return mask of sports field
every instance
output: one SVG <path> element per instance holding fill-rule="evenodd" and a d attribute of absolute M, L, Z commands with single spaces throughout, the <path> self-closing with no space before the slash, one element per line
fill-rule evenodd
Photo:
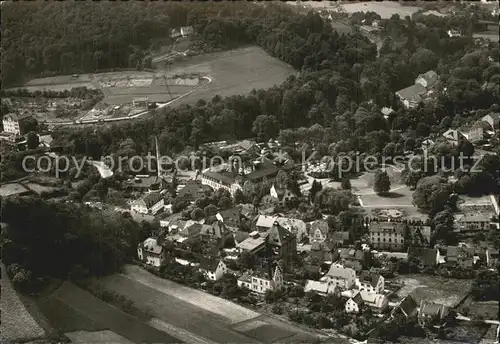
<path fill-rule="evenodd" d="M 293 68 L 272 57 L 259 47 L 247 47 L 238 49 L 217 53 L 183 57 L 173 62 L 166 70 L 163 66 L 155 71 L 121 71 L 104 73 L 56 76 L 31 80 L 23 87 L 31 91 L 42 90 L 55 90 L 60 91 L 82 86 L 101 89 L 105 96 L 103 103 L 110 105 L 118 105 L 132 103 L 133 98 L 147 97 L 150 102 L 164 103 L 192 92 L 171 105 L 194 104 L 200 99 L 211 100 L 215 95 L 226 96 L 249 93 L 252 89 L 265 89 L 283 83 L 288 76 L 296 74 Z"/>

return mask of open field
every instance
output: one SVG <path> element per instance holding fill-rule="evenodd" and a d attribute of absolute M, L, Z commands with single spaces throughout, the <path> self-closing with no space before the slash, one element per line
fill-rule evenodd
<path fill-rule="evenodd" d="M 49 320 L 53 326 L 63 332 L 86 331 L 95 331 L 108 329 L 117 334 L 124 337 L 133 342 L 138 343 L 146 342 L 167 343 L 180 343 L 179 339 L 170 336 L 145 324 L 134 317 L 125 313 L 118 309 L 96 298 L 92 295 L 69 282 L 64 282 L 62 286 L 54 293 L 39 300 L 37 303 L 40 309 Z"/>
<path fill-rule="evenodd" d="M 197 88 L 193 93 L 177 101 L 172 105 L 193 104 L 200 99 L 211 100 L 215 95 L 228 96 L 247 93 L 254 89 L 264 89 L 280 84 L 285 81 L 287 77 L 295 73 L 291 67 L 272 57 L 263 50 L 257 47 L 247 47 L 224 52 L 186 57 L 173 61 L 168 70 L 165 81 L 165 71 L 163 67 L 159 68 L 156 72 L 136 71 L 125 71 L 90 74 L 83 74 L 76 76 L 67 75 L 50 77 L 31 80 L 23 87 L 31 91 L 47 89 L 60 91 L 82 86 L 101 89 L 105 95 L 103 102 L 108 105 L 117 105 L 127 103 L 131 103 L 134 98 L 147 96 L 151 102 L 164 103 L 187 93 Z M 183 79 L 176 76 L 188 75 L 192 76 L 209 77 L 213 81 L 192 79 Z"/>
<path fill-rule="evenodd" d="M 2 314 L 0 326 L 0 341 L 5 343 L 24 342 L 24 341 L 40 339 L 45 337 L 45 332 L 33 318 L 22 303 L 7 277 L 5 266 L 0 262 L 1 272 L 1 277 L 0 282 L 1 290 L 0 307 Z"/>
<path fill-rule="evenodd" d="M 393 280 L 404 285 L 396 294 L 401 298 L 403 298 L 410 294 L 418 304 L 422 300 L 431 301 L 451 307 L 455 306 L 459 302 L 467 295 L 470 289 L 472 281 L 468 280 L 464 280 L 445 278 L 439 276 L 419 275 L 403 275 Z"/>
<path fill-rule="evenodd" d="M 349 4 L 342 3 L 338 4 L 330 1 L 316 2 L 306 1 L 308 2 L 298 2 L 298 4 L 308 6 L 315 9 L 334 10 L 338 9 L 338 11 L 345 12 L 351 14 L 357 12 L 364 12 L 371 11 L 380 15 L 383 19 L 387 19 L 396 14 L 403 18 L 408 15 L 410 16 L 421 8 L 412 6 L 403 6 L 397 2 L 368 2 L 347 3 Z M 289 4 L 297 4 L 297 2 L 289 2 Z"/>
<path fill-rule="evenodd" d="M 188 57 L 182 60 L 174 62 L 169 74 L 199 73 L 198 74 L 210 76 L 213 81 L 205 87 L 201 87 L 190 95 L 174 103 L 173 105 L 192 104 L 200 99 L 211 100 L 216 94 L 225 97 L 235 95 L 248 93 L 253 89 L 266 89 L 282 83 L 291 75 L 295 74 L 293 68 L 272 57 L 259 47 L 248 47 L 217 53 Z"/>
<path fill-rule="evenodd" d="M 180 285 L 171 281 L 159 278 L 136 266 L 127 266 L 123 275 L 113 275 L 98 280 L 106 289 L 115 291 L 133 300 L 136 305 L 147 307 L 151 310 L 156 325 L 162 328 L 174 327 L 171 331 L 185 331 L 181 338 L 187 337 L 198 338 L 198 342 L 212 343 L 220 342 L 256 343 L 260 342 L 283 341 L 292 342 L 296 341 L 311 342 L 315 335 L 283 322 L 272 319 L 228 301 L 203 292 Z"/>

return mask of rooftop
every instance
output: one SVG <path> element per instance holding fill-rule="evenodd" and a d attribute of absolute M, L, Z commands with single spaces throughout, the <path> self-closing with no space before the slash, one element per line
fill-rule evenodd
<path fill-rule="evenodd" d="M 425 93 L 426 89 L 421 85 L 419 84 L 415 84 L 400 90 L 396 92 L 401 98 L 411 101 L 416 101 L 418 102 L 422 100 L 421 95 Z"/>

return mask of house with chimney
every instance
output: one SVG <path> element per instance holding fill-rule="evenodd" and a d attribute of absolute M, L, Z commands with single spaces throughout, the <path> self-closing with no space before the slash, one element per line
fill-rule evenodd
<path fill-rule="evenodd" d="M 356 278 L 356 274 L 354 270 L 350 268 L 347 268 L 341 265 L 337 264 L 332 264 L 328 272 L 320 279 L 323 281 L 330 282 L 334 284 L 338 288 L 346 290 L 350 290 L 355 284 Z"/>
<path fill-rule="evenodd" d="M 240 287 L 244 287 L 248 289 L 253 292 L 260 294 L 265 294 L 267 290 L 273 290 L 280 289 L 283 285 L 283 271 L 279 264 L 275 264 L 267 263 L 262 266 L 256 270 L 249 274 L 245 274 L 238 279 L 237 284 Z"/>
<path fill-rule="evenodd" d="M 158 239 L 150 237 L 145 240 L 145 241 L 138 244 L 137 251 L 138 256 L 139 260 L 149 265 L 156 267 L 160 267 L 165 263 L 166 257 L 166 253 L 164 247 L 158 243 Z"/>

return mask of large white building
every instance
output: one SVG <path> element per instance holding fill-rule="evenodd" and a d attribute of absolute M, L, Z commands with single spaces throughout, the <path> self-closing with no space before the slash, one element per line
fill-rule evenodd
<path fill-rule="evenodd" d="M 356 275 L 355 270 L 343 266 L 338 264 L 332 264 L 328 272 L 322 279 L 324 281 L 330 282 L 337 287 L 348 290 L 354 286 L 356 279 Z"/>
<path fill-rule="evenodd" d="M 21 114 L 9 113 L 3 117 L 2 123 L 3 125 L 3 129 L 6 133 L 10 133 L 16 135 L 22 135 L 26 134 L 23 127 L 23 123 L 28 119 L 31 118 L 31 114 L 27 113 Z"/>
<path fill-rule="evenodd" d="M 131 209 L 136 212 L 143 214 L 150 214 L 154 215 L 159 211 L 164 208 L 164 201 L 163 196 L 158 192 L 151 192 L 142 198 L 133 202 L 131 206 Z"/>
<path fill-rule="evenodd" d="M 163 247 L 157 243 L 157 239 L 150 237 L 143 242 L 138 244 L 137 252 L 139 260 L 143 261 L 147 264 L 152 266 L 159 267 L 165 262 L 165 251 Z"/>

